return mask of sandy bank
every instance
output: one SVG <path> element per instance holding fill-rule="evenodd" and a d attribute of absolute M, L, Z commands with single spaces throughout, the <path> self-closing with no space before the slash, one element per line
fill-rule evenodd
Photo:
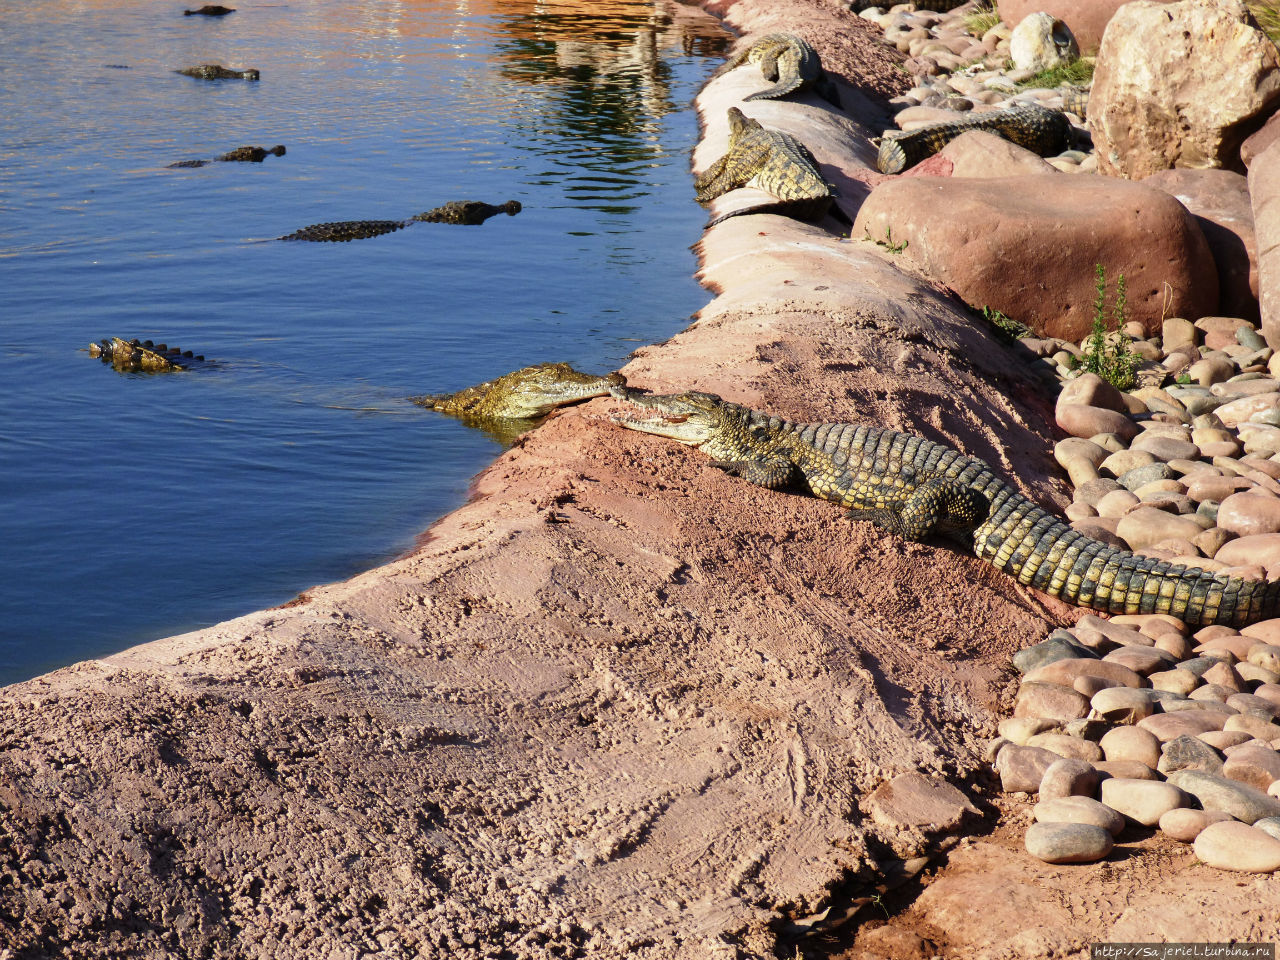
<path fill-rule="evenodd" d="M 315 588 L 294 604 L 75 666 L 0 692 L 0 944 L 19 956 L 446 957 L 772 956 L 795 931 L 783 922 L 823 910 L 834 887 L 846 907 L 910 858 L 939 849 L 932 831 L 871 813 L 865 798 L 890 777 L 915 770 L 949 781 L 990 812 L 980 754 L 1009 683 L 1008 656 L 1075 614 L 948 548 L 891 541 L 819 501 L 756 489 L 708 467 L 700 453 L 613 426 L 603 399 L 553 417 L 477 477 L 471 502 L 434 525 L 415 554 L 343 583 Z M 1064 488 L 1050 473 L 1051 405 L 1018 358 L 995 344 L 953 297 L 903 270 L 884 249 L 776 216 L 731 218 L 702 240 L 703 281 L 719 294 L 685 333 L 639 352 L 624 371 L 635 386 L 697 387 L 796 419 L 865 420 L 916 432 L 986 458 L 1040 503 L 1061 504 Z M 960 846 L 897 931 L 964 952 L 996 943 L 990 921 L 1054 926 L 1072 950 L 1127 918 L 1163 916 L 1171 899 L 1258 900 L 1219 875 L 1174 865 L 1176 890 L 1164 881 L 1169 852 L 1087 869 L 1121 899 L 1090 895 L 1079 869 L 1033 866 L 1000 834 Z M 872 96 L 894 81 L 870 25 L 800 0 L 792 7 L 741 0 L 728 13 L 740 28 L 792 27 L 811 37 L 831 67 Z M 797 108 L 760 104 L 822 142 L 817 152 L 853 203 L 869 157 L 865 130 L 814 102 Z M 720 149 L 724 108 L 740 91 L 732 74 L 702 94 L 708 134 L 695 162 L 702 165 Z M 998 956 L 1042 956 L 1046 940 L 1031 940 Z M 1122 929 L 1157 938 L 1154 919 Z M 1070 908 L 1048 889 L 1080 889 Z M 812 937 L 801 945 L 819 956 L 833 948 Z"/>

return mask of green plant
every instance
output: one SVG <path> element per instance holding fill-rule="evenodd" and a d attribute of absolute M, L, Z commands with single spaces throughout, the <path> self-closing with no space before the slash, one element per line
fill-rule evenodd
<path fill-rule="evenodd" d="M 1084 344 L 1083 367 L 1086 371 L 1094 373 L 1121 390 L 1131 390 L 1136 384 L 1136 372 L 1140 358 L 1130 350 L 1127 337 L 1121 330 L 1127 319 L 1127 298 L 1125 276 L 1120 274 L 1116 283 L 1116 295 L 1110 313 L 1115 329 L 1109 333 L 1107 329 L 1107 280 L 1104 266 L 1100 263 L 1095 265 L 1096 291 L 1092 329 Z"/>
<path fill-rule="evenodd" d="M 1247 0 L 1247 5 L 1251 13 L 1261 29 L 1271 38 L 1273 42 L 1280 46 L 1280 4 L 1273 0 Z"/>
<path fill-rule="evenodd" d="M 993 331 L 998 339 L 1006 343 L 1011 343 L 1032 333 L 1031 329 L 1025 325 L 1012 319 L 1002 312 L 983 305 L 980 310 L 983 319 Z"/>
<path fill-rule="evenodd" d="M 1037 88 L 1053 88 L 1066 84 L 1076 86 L 1084 86 L 1091 82 L 1094 72 L 1094 59 L 1079 59 L 1043 70 L 1017 85 L 1023 89 Z"/>
<path fill-rule="evenodd" d="M 864 230 L 865 238 L 871 241 L 895 254 L 901 254 L 907 247 L 910 241 L 903 241 L 900 243 L 896 243 L 892 240 L 891 231 L 891 227 L 886 226 L 885 237 L 883 240 L 874 238 L 870 235 L 869 228 L 864 226 Z"/>
<path fill-rule="evenodd" d="M 1000 15 L 993 5 L 979 3 L 977 9 L 964 17 L 965 30 L 971 35 L 980 38 L 1002 21 Z"/>

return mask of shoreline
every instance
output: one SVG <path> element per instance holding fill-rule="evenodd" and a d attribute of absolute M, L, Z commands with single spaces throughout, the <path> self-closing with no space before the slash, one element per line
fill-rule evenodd
<path fill-rule="evenodd" d="M 1101 932 L 1160 935 L 1156 925 L 1111 926 L 1117 912 L 1104 897 L 1053 917 L 1018 890 L 1022 884 L 1070 882 L 1071 870 L 1010 858 L 982 749 L 1011 697 L 1009 656 L 1085 613 L 1023 589 L 982 562 L 943 547 L 892 541 L 821 501 L 752 487 L 710 468 L 701 453 L 614 426 L 606 398 L 555 414 L 474 478 L 468 503 L 431 525 L 412 554 L 346 581 L 309 589 L 289 604 L 66 668 L 0 691 L 0 828 L 11 838 L 0 864 L 0 905 L 19 922 L 0 942 L 20 955 L 51 944 L 76 957 L 152 951 L 191 955 L 766 957 L 820 912 L 833 898 L 851 908 L 950 848 L 950 869 L 997 922 L 1056 923 L 1062 943 Z M 776 215 L 727 219 L 699 240 L 700 281 L 716 294 L 684 332 L 636 352 L 622 371 L 633 385 L 664 391 L 694 386 L 794 420 L 867 420 L 924 435 L 987 460 L 1033 500 L 1061 508 L 1067 488 L 1052 471 L 1053 406 L 1027 368 L 972 322 L 964 304 L 878 247 Z M 803 137 L 851 203 L 877 178 L 865 127 L 806 99 L 753 104 L 753 114 Z M 703 5 L 743 33 L 799 28 L 865 66 L 869 89 L 893 75 L 872 53 L 875 27 L 829 7 L 712 1 Z M 1113 866 L 1116 895 L 1154 923 L 1170 908 L 1158 874 L 1171 859 L 1160 851 Z M 704 127 L 695 170 L 724 152 L 724 111 L 744 94 L 742 71 L 711 80 L 696 99 Z M 966 950 L 978 921 L 928 909 L 928 891 L 919 899 L 950 949 Z M 1234 877 L 1207 874 L 1178 897 L 1236 888 Z M 892 785 L 933 805 L 894 804 Z M 917 785 L 919 776 L 952 785 L 939 794 Z M 1003 858 L 1003 873 L 978 876 Z"/>

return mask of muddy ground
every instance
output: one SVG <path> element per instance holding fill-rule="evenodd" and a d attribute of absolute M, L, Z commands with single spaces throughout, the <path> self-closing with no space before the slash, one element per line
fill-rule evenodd
<path fill-rule="evenodd" d="M 757 489 L 710 467 L 701 453 L 614 425 L 615 401 L 599 400 L 555 415 L 476 478 L 470 503 L 432 526 L 412 555 L 349 581 L 310 590 L 291 604 L 75 666 L 0 691 L 0 953 L 20 957 L 759 957 L 1085 957 L 1090 940 L 1250 938 L 1280 910 L 1278 881 L 1227 876 L 1196 864 L 1187 849 L 1157 838 L 1127 836 L 1111 859 L 1091 866 L 1047 867 L 1021 851 L 1025 805 L 999 798 L 980 755 L 1013 685 L 1009 655 L 1077 615 L 949 547 L 893 541 L 814 498 Z M 942 440 L 991 461 L 1022 491 L 1050 508 L 1065 503 L 1065 484 L 1052 462 L 1051 395 L 1020 354 L 994 341 L 964 305 L 872 243 L 778 216 L 733 217 L 703 238 L 704 283 L 719 294 L 685 333 L 639 352 L 624 370 L 635 387 L 704 389 L 790 418 L 870 421 Z M 818 2 L 745 0 L 717 7 L 742 32 L 785 27 L 804 33 L 870 106 L 904 82 L 873 26 Z M 890 779 L 915 771 L 956 786 L 963 797 L 919 817 L 869 798 Z M 797 123 L 835 123 L 854 147 L 837 165 L 854 181 L 867 172 L 859 124 L 841 126 L 812 104 Z M 731 87 L 705 92 L 709 150 Z"/>

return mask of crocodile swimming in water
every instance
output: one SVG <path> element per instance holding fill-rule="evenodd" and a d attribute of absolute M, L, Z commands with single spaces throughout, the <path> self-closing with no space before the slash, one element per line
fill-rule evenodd
<path fill-rule="evenodd" d="M 613 396 L 657 413 L 659 419 L 613 418 L 624 427 L 677 440 L 713 456 L 712 465 L 757 485 L 776 490 L 796 481 L 814 495 L 847 508 L 851 518 L 870 521 L 884 531 L 918 542 L 937 532 L 957 539 L 985 561 L 1026 585 L 1076 605 L 1116 614 L 1163 613 L 1195 625 L 1223 624 L 1236 627 L 1280 615 L 1280 581 L 1245 580 L 1134 554 L 1087 537 L 1013 490 L 984 461 L 922 438 L 879 427 L 844 423 L 810 424 L 792 422 L 696 391 L 670 395 L 648 395 L 630 388 L 616 388 Z"/>
<path fill-rule="evenodd" d="M 206 5 L 194 10 L 184 10 L 184 16 L 188 16 L 199 15 L 213 17 L 220 17 L 236 11 L 235 8 L 229 8 L 219 5 Z"/>
<path fill-rule="evenodd" d="M 801 37 L 784 33 L 775 33 L 763 36 L 735 55 L 717 71 L 717 75 L 728 72 L 747 62 L 758 65 L 764 79 L 773 82 L 773 86 L 745 97 L 745 101 L 782 98 L 810 86 L 833 103 L 834 89 L 825 79 L 819 56 L 810 44 Z"/>
<path fill-rule="evenodd" d="M 272 148 L 268 149 L 257 146 L 244 146 L 240 147 L 209 160 L 193 160 L 179 161 L 168 165 L 169 168 L 199 168 L 214 162 L 247 162 L 260 163 L 268 156 L 283 156 L 287 153 L 285 145 L 277 145 Z"/>
<path fill-rule="evenodd" d="M 1042 156 L 1053 156 L 1070 148 L 1072 133 L 1071 123 L 1063 112 L 1032 104 L 1025 104 L 1015 108 L 969 113 L 956 120 L 930 124 L 906 132 L 888 131 L 880 139 L 877 166 L 880 172 L 888 174 L 900 173 L 936 153 L 958 136 L 972 130 L 983 130 L 997 134 Z"/>
<path fill-rule="evenodd" d="M 325 242 L 343 242 L 374 237 L 397 231 L 415 222 L 446 223 L 464 225 L 480 225 L 490 218 L 503 213 L 513 217 L 522 210 L 521 203 L 514 200 L 495 205 L 477 201 L 454 201 L 404 220 L 362 220 L 330 222 L 313 224 L 276 239 L 292 241 Z"/>
<path fill-rule="evenodd" d="M 256 81 L 260 80 L 259 70 L 253 68 L 237 69 L 227 68 L 217 64 L 203 64 L 197 66 L 175 70 L 174 72 L 183 75 L 205 80 L 240 79 L 251 81 Z"/>
<path fill-rule="evenodd" d="M 197 365 L 211 363 L 202 356 L 148 340 L 141 341 L 137 339 L 127 340 L 116 337 L 109 337 L 88 347 L 90 355 L 110 364 L 118 370 L 134 372 L 171 372 L 189 369 Z"/>
<path fill-rule="evenodd" d="M 831 207 L 833 196 L 831 187 L 822 177 L 816 160 L 805 145 L 791 135 L 764 127 L 757 121 L 744 115 L 738 107 L 728 109 L 729 139 L 728 152 L 695 179 L 697 201 L 705 204 L 734 189 L 747 186 L 756 187 L 778 198 L 779 203 L 764 208 L 758 207 L 727 214 L 712 221 L 711 225 L 733 216 L 756 212 L 777 211 L 805 219 L 820 219 Z"/>

